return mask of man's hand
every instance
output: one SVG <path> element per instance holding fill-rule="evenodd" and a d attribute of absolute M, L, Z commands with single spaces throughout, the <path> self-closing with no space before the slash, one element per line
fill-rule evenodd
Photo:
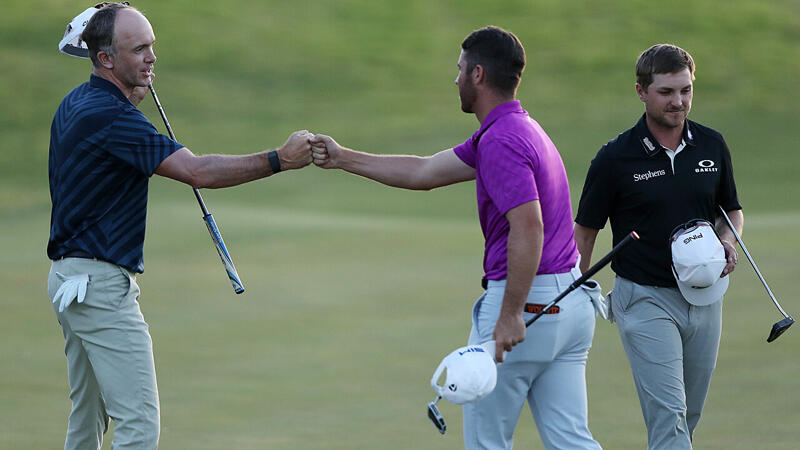
<path fill-rule="evenodd" d="M 339 157 L 342 151 L 342 147 L 332 138 L 329 136 L 321 134 L 317 134 L 311 139 L 313 160 L 314 164 L 322 168 L 329 169 L 339 168 Z"/>
<path fill-rule="evenodd" d="M 306 166 L 310 164 L 312 160 L 310 139 L 315 136 L 307 130 L 300 130 L 291 134 L 284 145 L 276 151 L 280 160 L 281 170 L 285 170 L 298 169 Z"/>
<path fill-rule="evenodd" d="M 128 98 L 134 106 L 138 106 L 139 103 L 143 100 L 145 96 L 147 96 L 149 90 L 149 86 L 136 86 L 132 91 Z M 150 85 L 155 77 L 155 73 L 151 73 L 150 78 Z"/>
<path fill-rule="evenodd" d="M 521 313 L 509 315 L 502 312 L 495 327 L 493 338 L 496 342 L 496 356 L 495 358 L 497 362 L 503 362 L 504 359 L 503 354 L 504 351 L 511 351 L 512 347 L 525 340 L 526 330 L 525 323 Z"/>
<path fill-rule="evenodd" d="M 733 245 L 729 242 L 725 240 L 721 240 L 725 252 L 727 264 L 723 270 L 720 277 L 727 275 L 734 271 L 735 268 L 738 263 L 738 254 L 736 250 Z"/>

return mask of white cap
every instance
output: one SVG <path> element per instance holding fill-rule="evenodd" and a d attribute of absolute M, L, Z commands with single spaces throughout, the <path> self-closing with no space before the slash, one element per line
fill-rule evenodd
<path fill-rule="evenodd" d="M 455 404 L 461 404 L 478 400 L 492 392 L 495 387 L 497 378 L 497 370 L 495 360 L 495 342 L 493 340 L 480 345 L 473 345 L 462 347 L 454 351 L 444 358 L 436 370 L 431 380 L 431 386 L 440 396 Z M 445 385 L 440 387 L 437 383 L 444 369 L 447 369 Z"/>
<path fill-rule="evenodd" d="M 81 38 L 81 34 L 84 30 L 89 20 L 99 9 L 95 7 L 90 7 L 77 16 L 68 24 L 63 38 L 60 42 L 58 47 L 61 52 L 69 55 L 84 58 L 89 58 L 88 46 Z"/>
<path fill-rule="evenodd" d="M 713 227 L 709 222 L 702 220 L 695 220 L 682 225 L 676 233 L 671 237 L 672 271 L 680 291 L 689 303 L 698 306 L 706 306 L 720 300 L 728 288 L 729 282 L 729 276 L 720 277 L 727 263 L 724 248 L 719 240 Z"/>

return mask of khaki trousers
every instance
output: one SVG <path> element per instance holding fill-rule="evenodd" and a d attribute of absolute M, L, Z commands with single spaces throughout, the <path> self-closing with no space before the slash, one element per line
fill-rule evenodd
<path fill-rule="evenodd" d="M 63 298 L 53 305 L 65 339 L 65 348 L 72 405 L 64 449 L 100 449 L 109 418 L 115 421 L 113 449 L 156 449 L 158 444 L 160 424 L 159 403 L 151 339 L 148 326 L 143 317 L 137 299 L 140 292 L 134 274 L 123 268 L 107 262 L 92 259 L 67 258 L 52 262 L 48 280 L 48 292 L 51 300 L 72 295 L 72 299 Z M 77 302 L 82 297 L 63 293 L 70 292 L 69 282 L 86 284 L 82 303 Z M 73 301 L 60 313 L 59 305 L 68 299 Z"/>

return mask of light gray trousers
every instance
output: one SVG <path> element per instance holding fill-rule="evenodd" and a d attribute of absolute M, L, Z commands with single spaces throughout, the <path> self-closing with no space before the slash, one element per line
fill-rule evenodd
<path fill-rule="evenodd" d="M 579 287 L 558 303 L 559 314 L 544 314 L 539 320 L 526 329 L 526 339 L 508 352 L 504 362 L 498 366 L 496 389 L 481 400 L 463 405 L 463 434 L 466 449 L 511 449 L 513 444 L 513 434 L 524 405 L 527 401 L 545 448 L 570 450 L 602 448 L 593 438 L 588 426 L 588 415 L 585 367 L 595 328 L 595 308 L 588 292 Z M 469 340 L 470 345 L 483 343 L 491 339 L 503 300 L 505 285 L 503 281 L 489 281 L 487 292 L 476 302 L 473 311 L 473 324 Z M 528 303 L 547 304 L 579 277 L 581 273 L 575 268 L 571 273 L 536 275 L 527 299 Z M 530 319 L 534 314 L 524 313 L 524 320 Z M 599 295 L 599 285 L 594 294 Z"/>
<path fill-rule="evenodd" d="M 609 295 L 612 314 L 617 323 L 621 339 L 630 364 L 648 434 L 648 449 L 691 449 L 693 433 L 699 421 L 715 366 L 720 342 L 722 315 L 722 300 L 707 306 L 695 306 L 688 303 L 677 288 L 670 288 L 640 285 L 621 277 L 616 277 L 613 290 Z"/>
<path fill-rule="evenodd" d="M 100 449 L 109 418 L 115 422 L 113 449 L 156 449 L 158 444 L 160 422 L 159 405 L 151 338 L 138 304 L 139 288 L 132 273 L 121 267 L 102 261 L 78 258 L 66 258 L 52 263 L 48 279 L 48 291 L 51 301 L 57 297 L 62 299 L 53 305 L 65 339 L 65 348 L 72 405 L 64 449 Z M 78 293 L 85 289 L 85 296 L 79 295 L 60 313 L 59 305 L 73 295 L 76 288 Z"/>

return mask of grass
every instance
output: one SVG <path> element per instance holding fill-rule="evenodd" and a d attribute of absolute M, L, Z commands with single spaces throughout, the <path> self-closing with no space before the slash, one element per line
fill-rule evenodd
<path fill-rule="evenodd" d="M 731 149 L 746 223 L 744 239 L 786 311 L 797 313 L 800 306 L 789 294 L 796 278 L 800 190 L 795 172 L 800 165 L 797 94 L 791 87 L 800 74 L 800 10 L 795 2 L 675 2 L 657 7 L 649 2 L 406 1 L 401 6 L 367 1 L 163 2 L 144 0 L 135 4 L 149 15 L 158 37 L 157 90 L 179 140 L 197 153 L 243 153 L 280 145 L 292 130 L 305 128 L 331 134 L 346 145 L 371 151 L 428 154 L 464 141 L 478 127 L 474 117 L 459 113 L 454 81 L 460 40 L 473 29 L 491 23 L 514 30 L 527 48 L 528 64 L 518 98 L 551 135 L 564 157 L 575 203 L 590 159 L 602 144 L 633 124 L 643 108 L 633 94 L 633 64 L 638 53 L 654 42 L 672 41 L 691 50 L 698 64 L 693 119 L 722 131 Z M 248 291 L 235 297 L 222 270 L 188 187 L 155 177 L 151 187 L 141 304 L 153 334 L 162 406 L 162 449 L 248 449 L 461 448 L 459 407 L 439 403 L 451 430 L 441 438 L 424 416 L 424 405 L 434 397 L 427 381 L 441 358 L 467 340 L 471 304 L 478 295 L 483 242 L 476 218 L 473 182 L 423 193 L 393 190 L 359 178 L 310 168 L 232 189 L 204 192 Z M 0 272 L 0 448 L 37 449 L 61 446 L 69 407 L 62 337 L 46 296 L 49 203 L 46 168 L 50 120 L 63 94 L 88 77 L 88 64 L 53 51 L 67 21 L 86 5 L 44 0 L 33 10 L 26 1 L 10 0 L 0 18 L 0 58 L 3 62 L 0 119 Z M 743 257 L 728 291 L 718 367 L 695 443 L 705 449 L 795 448 L 800 414 L 793 404 L 799 345 L 795 328 L 770 345 L 765 342 L 770 327 L 779 317 Z M 599 322 L 587 369 L 591 430 L 606 449 L 643 448 L 646 436 L 629 370 L 614 326 Z M 527 410 L 516 435 L 516 448 L 542 448 Z M 146 100 L 141 109 L 161 129 L 157 110 Z M 597 277 L 608 290 L 613 276 L 607 269 Z M 608 232 L 602 232 L 597 249 L 610 248 Z"/>

